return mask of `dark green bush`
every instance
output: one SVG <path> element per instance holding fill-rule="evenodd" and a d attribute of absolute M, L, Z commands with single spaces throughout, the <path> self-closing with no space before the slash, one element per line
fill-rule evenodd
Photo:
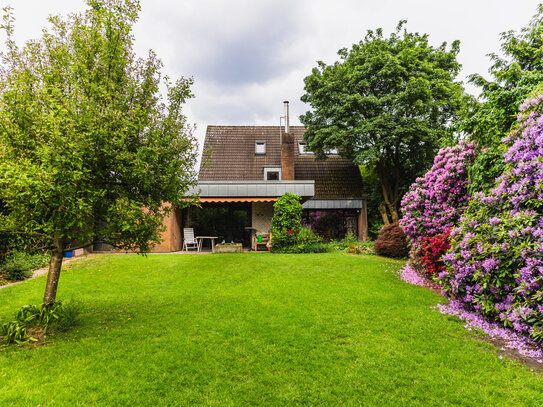
<path fill-rule="evenodd" d="M 5 279 L 11 281 L 18 281 L 26 279 L 32 275 L 32 271 L 38 269 L 47 265 L 50 259 L 50 255 L 47 253 L 37 253 L 15 252 L 5 257 L 3 264 L 0 264 L 0 274 Z"/>

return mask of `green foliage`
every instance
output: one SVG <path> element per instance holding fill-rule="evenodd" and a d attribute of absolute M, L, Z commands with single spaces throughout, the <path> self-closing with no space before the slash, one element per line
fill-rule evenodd
<path fill-rule="evenodd" d="M 46 266 L 50 259 L 50 255 L 47 253 L 37 253 L 15 252 L 5 257 L 5 261 L 0 264 L 0 276 L 2 276 L 9 281 L 18 281 L 23 280 L 31 276 L 33 271 Z"/>
<path fill-rule="evenodd" d="M 323 253 L 328 251 L 328 246 L 324 244 L 322 238 L 313 232 L 310 227 L 301 227 L 296 234 L 292 234 L 284 232 L 279 234 L 279 244 L 276 243 L 276 237 L 274 234 L 272 239 L 273 247 L 273 251 L 277 253 Z"/>
<path fill-rule="evenodd" d="M 8 344 L 16 344 L 20 345 L 36 339 L 30 337 L 27 332 L 27 326 L 18 321 L 11 321 L 11 322 L 0 324 L 0 336 L 1 342 Z"/>
<path fill-rule="evenodd" d="M 301 99 L 310 105 L 312 110 L 301 116 L 300 120 L 307 128 L 304 138 L 310 149 L 324 159 L 326 150 L 337 148 L 356 163 L 375 169 L 381 183 L 382 197 L 394 221 L 398 219 L 397 210 L 402 190 L 407 188 L 415 178 L 429 167 L 442 140 L 452 137 L 451 123 L 455 121 L 466 102 L 467 97 L 460 82 L 454 81 L 461 67 L 456 59 L 459 49 L 459 42 L 455 41 L 448 50 L 446 42 L 438 47 L 431 46 L 427 35 L 407 32 L 403 27 L 405 21 L 401 21 L 391 37 L 385 38 L 381 29 L 368 32 L 364 40 L 348 49 L 341 49 L 338 53 L 341 60 L 329 66 L 320 61 L 305 80 L 305 93 Z"/>
<path fill-rule="evenodd" d="M 42 37 L 19 48 L 13 38 L 13 18 L 8 8 L 3 28 L 7 35 L 6 49 L 1 55 L 4 68 L 0 72 L 0 198 L 5 208 L 0 215 L 1 229 L 16 233 L 40 236 L 57 253 L 77 242 L 105 241 L 123 249 L 149 251 L 153 242 L 159 241 L 163 218 L 168 209 L 163 207 L 166 201 L 181 206 L 184 193 L 194 181 L 195 140 L 181 109 L 184 102 L 193 95 L 190 90 L 192 80 L 183 78 L 172 82 L 161 74 L 162 63 L 151 50 L 147 59 L 136 59 L 133 50 L 134 39 L 131 32 L 140 8 L 137 0 L 89 0 L 86 13 L 70 15 L 67 19 L 51 17 Z M 166 99 L 159 94 L 162 85 L 167 91 Z M 95 228 L 101 222 L 105 227 Z"/>
<path fill-rule="evenodd" d="M 471 193 L 487 190 L 491 187 L 495 179 L 503 173 L 504 169 L 503 154 L 506 150 L 501 140 L 515 128 L 516 119 L 519 112 L 519 107 L 526 98 L 543 80 L 543 65 L 541 56 L 543 55 L 543 5 L 539 5 L 537 12 L 529 24 L 518 33 L 510 31 L 501 34 L 503 58 L 496 54 L 490 54 L 492 65 L 490 72 L 493 80 L 489 81 L 479 74 L 470 75 L 470 82 L 481 88 L 482 103 L 473 105 L 470 109 L 466 110 L 466 116 L 459 125 L 459 129 L 471 135 L 472 140 L 476 141 L 481 150 L 477 157 L 473 166 L 470 170 L 471 188 Z"/>
<path fill-rule="evenodd" d="M 301 198 L 297 195 L 290 193 L 286 193 L 277 199 L 274 205 L 274 214 L 272 218 L 272 230 L 277 231 L 292 231 L 297 234 L 301 226 L 302 207 L 301 202 Z"/>
<path fill-rule="evenodd" d="M 78 322 L 79 316 L 81 310 L 79 305 L 73 302 L 56 302 L 48 305 L 26 305 L 20 308 L 15 315 L 14 321 L 0 324 L 0 340 L 5 343 L 10 344 L 23 344 L 37 339 L 29 335 L 27 328 L 36 327 L 40 327 L 45 336 L 51 329 L 58 331 L 66 331 Z"/>
<path fill-rule="evenodd" d="M 301 227 L 301 221 L 302 211 L 301 198 L 297 195 L 291 193 L 287 193 L 278 198 L 274 205 L 274 214 L 272 218 L 272 250 L 276 252 L 286 250 L 297 243 L 297 235 Z"/>
<path fill-rule="evenodd" d="M 359 168 L 365 193 L 367 209 L 368 237 L 373 240 L 376 238 L 380 230 L 384 225 L 380 210 L 380 208 L 382 201 L 382 191 L 378 175 L 374 167 L 366 165 L 359 165 Z"/>
<path fill-rule="evenodd" d="M 311 244 L 322 243 L 322 238 L 313 232 L 313 231 L 310 227 L 306 226 L 300 228 L 298 233 L 296 237 L 297 237 L 297 243 L 300 244 L 304 243 L 305 244 Z"/>
<path fill-rule="evenodd" d="M 352 232 L 348 232 L 344 239 L 340 241 L 333 241 L 327 244 L 330 251 L 343 251 L 348 253 L 365 254 L 376 254 L 373 248 L 374 242 L 372 241 L 360 241 Z"/>
<path fill-rule="evenodd" d="M 49 275 L 52 283 L 46 285 L 45 303 L 54 301 L 63 251 L 78 244 L 96 241 L 108 243 L 118 248 L 146 253 L 160 239 L 164 216 L 172 211 L 169 203 L 178 208 L 188 204 L 182 199 L 189 187 L 195 183 L 196 142 L 181 107 L 192 95 L 190 88 L 193 80 L 183 78 L 173 81 L 161 74 L 162 63 L 152 50 L 146 59 L 135 58 L 132 28 L 137 20 L 140 7 L 138 0 L 87 0 L 88 10 L 81 14 L 71 14 L 67 18 L 51 17 L 42 37 L 19 48 L 13 38 L 14 21 L 10 9 L 6 7 L 3 28 L 7 36 L 6 49 L 0 56 L 3 64 L 0 73 L 0 199 L 4 207 L 0 215 L 0 231 L 30 236 L 38 236 L 52 252 L 55 268 Z M 160 89 L 166 89 L 166 97 L 161 96 Z"/>

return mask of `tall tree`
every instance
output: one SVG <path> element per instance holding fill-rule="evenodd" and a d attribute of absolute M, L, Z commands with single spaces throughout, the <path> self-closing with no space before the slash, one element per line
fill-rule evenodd
<path fill-rule="evenodd" d="M 526 27 L 522 28 L 520 32 L 508 31 L 501 34 L 501 47 L 502 55 L 490 54 L 492 65 L 489 71 L 492 80 L 488 80 L 479 74 L 470 75 L 470 82 L 481 88 L 481 95 L 482 103 L 478 104 L 460 124 L 460 129 L 469 134 L 478 145 L 481 150 L 470 170 L 470 187 L 472 193 L 482 190 L 487 190 L 492 187 L 496 178 L 501 175 L 504 169 L 503 154 L 507 148 L 502 143 L 502 139 L 516 126 L 519 107 L 528 96 L 543 80 L 543 3 L 537 7 L 537 13 Z"/>
<path fill-rule="evenodd" d="M 136 21 L 140 7 L 137 0 L 87 0 L 88 11 L 65 18 L 50 17 L 50 29 L 44 30 L 41 39 L 30 41 L 20 49 L 13 39 L 14 20 L 10 9 L 6 9 L 3 27 L 7 35 L 7 49 L 2 54 L 2 66 L 0 72 L 0 197 L 5 209 L 0 216 L 1 229 L 9 233 L 39 236 L 46 243 L 52 254 L 44 297 L 44 305 L 55 301 L 64 250 L 96 240 L 105 241 L 119 248 L 148 253 L 153 243 L 159 241 L 163 218 L 168 209 L 167 203 L 182 205 L 182 196 L 195 179 L 196 144 L 182 110 L 183 102 L 192 96 L 190 89 L 192 80 L 182 78 L 174 82 L 161 76 L 162 63 L 151 50 L 146 59 L 137 59 L 133 52 L 132 26 Z M 167 97 L 162 98 L 159 87 L 166 85 Z"/>
<path fill-rule="evenodd" d="M 325 158 L 325 151 L 331 148 L 338 148 L 356 163 L 376 170 L 380 181 L 382 196 L 382 216 L 385 224 L 398 220 L 398 209 L 402 191 L 420 174 L 429 167 L 442 140 L 452 137 L 451 125 L 455 120 L 467 97 L 460 82 L 454 81 L 461 67 L 456 59 L 459 49 L 459 42 L 455 41 L 448 50 L 446 42 L 438 47 L 430 46 L 427 35 L 407 32 L 404 28 L 405 20 L 398 24 L 396 31 L 386 38 L 381 29 L 368 32 L 364 39 L 350 49 L 341 49 L 338 53 L 340 60 L 329 66 L 320 61 L 305 80 L 305 93 L 301 99 L 313 108 L 299 118 L 307 128 L 304 138 L 309 148 L 321 158 Z"/>

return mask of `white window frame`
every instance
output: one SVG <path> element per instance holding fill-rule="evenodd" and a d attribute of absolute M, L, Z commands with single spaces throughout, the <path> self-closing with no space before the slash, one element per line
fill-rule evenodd
<path fill-rule="evenodd" d="M 299 142 L 298 145 L 298 150 L 300 155 L 313 155 L 314 153 L 308 150 L 306 150 L 307 144 L 304 142 Z"/>
<path fill-rule="evenodd" d="M 279 180 L 283 179 L 280 177 L 282 176 L 281 169 L 280 167 L 265 167 L 264 170 L 264 180 L 267 181 L 268 181 L 268 173 L 273 172 L 278 172 L 279 176 L 278 180 Z"/>
<path fill-rule="evenodd" d="M 314 153 L 310 151 L 306 150 L 307 143 L 303 142 L 299 142 L 298 145 L 299 150 L 298 150 L 300 155 L 314 155 Z M 332 155 L 339 155 L 339 150 L 336 148 L 325 151 L 325 155 L 329 156 Z"/>
<path fill-rule="evenodd" d="M 255 141 L 255 155 L 266 155 L 266 142 L 264 141 Z M 259 147 L 262 147 L 262 150 L 259 151 Z"/>

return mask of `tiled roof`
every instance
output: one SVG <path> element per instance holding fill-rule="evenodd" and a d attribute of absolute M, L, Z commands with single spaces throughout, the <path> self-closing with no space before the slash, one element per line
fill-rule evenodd
<path fill-rule="evenodd" d="M 264 180 L 264 167 L 281 167 L 280 126 L 208 126 L 205 139 L 203 163 L 200 168 L 199 181 L 217 181 Z M 290 131 L 295 137 L 295 180 L 315 180 L 315 199 L 322 199 L 363 198 L 362 182 L 358 168 L 348 159 L 338 156 L 329 156 L 325 161 L 316 161 L 313 155 L 299 155 L 298 142 L 303 140 L 303 134 L 306 129 L 302 126 L 291 126 Z M 266 156 L 255 156 L 255 141 L 266 141 Z"/>

